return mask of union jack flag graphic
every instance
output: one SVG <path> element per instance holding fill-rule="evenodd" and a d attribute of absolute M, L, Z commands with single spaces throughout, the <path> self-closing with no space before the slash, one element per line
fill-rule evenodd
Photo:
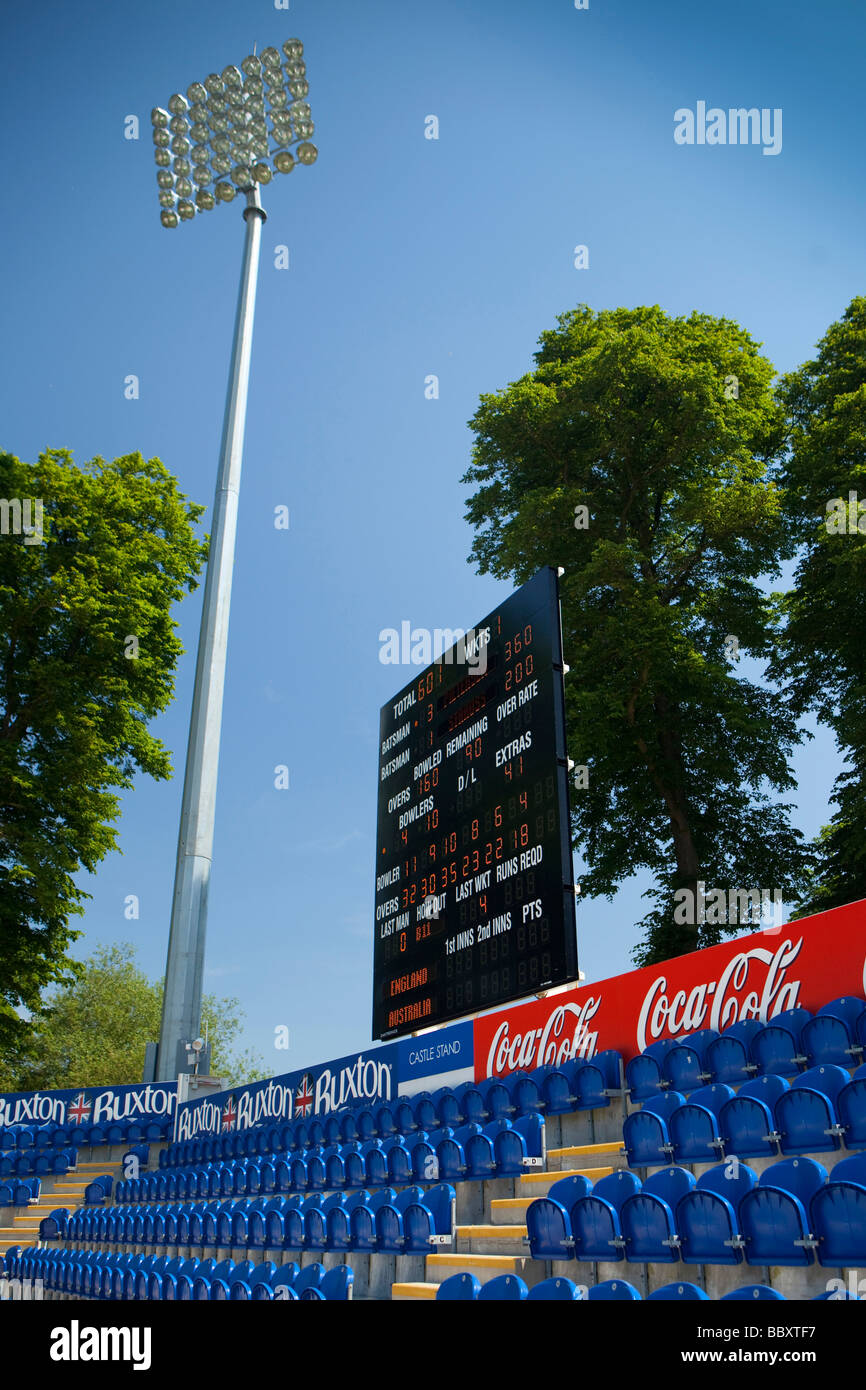
<path fill-rule="evenodd" d="M 223 1131 L 231 1130 L 234 1126 L 237 1115 L 237 1108 L 233 1098 L 229 1098 L 222 1112 L 222 1120 L 221 1127 Z"/>
<path fill-rule="evenodd" d="M 84 1123 L 89 1119 L 92 1109 L 92 1102 L 87 1100 L 83 1093 L 79 1093 L 74 1102 L 68 1109 L 68 1118 L 76 1124 L 80 1125 Z"/>
<path fill-rule="evenodd" d="M 298 1114 L 305 1116 L 312 1110 L 314 1098 L 313 1085 L 313 1080 L 310 1074 L 304 1074 L 295 1095 L 295 1109 Z"/>

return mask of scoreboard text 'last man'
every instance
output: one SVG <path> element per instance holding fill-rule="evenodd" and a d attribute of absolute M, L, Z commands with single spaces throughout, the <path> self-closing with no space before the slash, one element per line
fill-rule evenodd
<path fill-rule="evenodd" d="M 577 960 L 566 751 L 560 613 L 556 571 L 546 567 L 405 687 L 381 710 L 375 917 L 373 1038 L 393 1037 L 489 1008 L 577 978 Z"/>

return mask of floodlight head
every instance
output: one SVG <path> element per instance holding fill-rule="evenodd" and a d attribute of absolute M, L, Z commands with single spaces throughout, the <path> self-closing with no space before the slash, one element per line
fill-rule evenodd
<path fill-rule="evenodd" d="M 151 113 L 162 225 L 171 229 L 222 202 L 232 201 L 239 190 L 249 195 L 256 186 L 270 183 L 273 172 L 290 173 L 297 163 L 309 166 L 317 160 L 318 150 L 311 142 L 314 127 L 306 98 L 309 93 L 303 45 L 297 38 L 282 43 L 282 56 L 274 46 L 244 57 L 239 66 L 231 65 L 187 86 L 186 96 L 176 91 L 168 100 L 168 110 L 156 106 Z"/>

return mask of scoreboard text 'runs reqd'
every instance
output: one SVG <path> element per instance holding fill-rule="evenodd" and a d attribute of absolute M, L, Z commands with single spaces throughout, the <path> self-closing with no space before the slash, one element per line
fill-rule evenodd
<path fill-rule="evenodd" d="M 381 711 L 376 873 L 373 1038 L 396 1036 L 489 1008 L 577 978 L 577 966 L 557 572 L 546 567 L 398 693 Z"/>

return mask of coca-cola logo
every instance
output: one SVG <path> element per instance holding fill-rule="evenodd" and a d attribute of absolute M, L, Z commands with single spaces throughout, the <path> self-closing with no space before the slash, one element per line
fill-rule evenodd
<path fill-rule="evenodd" d="M 595 1053 L 598 1034 L 589 1030 L 588 1024 L 601 1006 L 602 998 L 590 996 L 580 1005 L 569 1002 L 554 1007 L 542 1027 L 511 1035 L 509 1018 L 505 1018 L 496 1030 L 488 1054 L 486 1075 L 491 1076 L 501 1075 L 520 1070 L 530 1070 L 541 1065 L 559 1065 L 573 1057 L 591 1057 Z"/>
<path fill-rule="evenodd" d="M 679 990 L 669 999 L 666 976 L 657 977 L 647 991 L 640 1009 L 637 1028 L 637 1046 L 641 1052 L 651 1043 L 663 1037 L 691 1033 L 706 1026 L 719 1031 L 742 1019 L 757 1018 L 764 1021 L 798 1004 L 801 980 L 785 980 L 785 972 L 799 954 L 804 940 L 801 936 L 796 943 L 789 939 L 779 945 L 774 953 L 760 945 L 735 955 L 729 960 L 718 979 Z M 752 969 L 753 962 L 765 968 L 764 979 L 760 982 L 760 972 Z"/>

